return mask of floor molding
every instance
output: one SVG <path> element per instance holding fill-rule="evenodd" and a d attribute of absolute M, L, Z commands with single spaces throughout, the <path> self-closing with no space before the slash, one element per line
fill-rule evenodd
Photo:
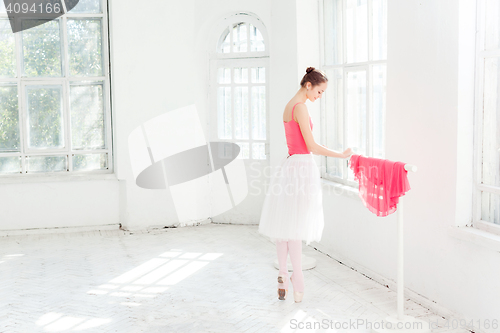
<path fill-rule="evenodd" d="M 351 260 L 331 251 L 325 246 L 316 242 L 309 245 L 322 253 L 360 273 L 380 284 L 387 287 L 392 291 L 397 292 L 397 282 L 387 278 Z M 420 294 L 417 293 L 405 287 L 404 290 L 405 296 L 410 299 L 440 316 L 444 318 L 454 318 L 465 319 L 461 315 L 450 310 L 442 306 Z M 397 312 L 396 306 L 393 311 Z"/>
<path fill-rule="evenodd" d="M 90 232 L 102 230 L 119 230 L 121 225 L 122 224 L 117 223 L 117 224 L 100 225 L 88 226 L 66 227 L 42 228 L 19 229 L 7 230 L 0 230 L 0 237 L 23 236 L 49 234 L 73 233 L 84 232 Z"/>

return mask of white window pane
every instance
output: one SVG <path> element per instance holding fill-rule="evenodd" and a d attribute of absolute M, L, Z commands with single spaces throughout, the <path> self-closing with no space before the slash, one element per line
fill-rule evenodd
<path fill-rule="evenodd" d="M 0 1 L 0 13 L 6 13 L 5 4 L 4 6 L 4 1 L 2 1 L 4 0 Z"/>
<path fill-rule="evenodd" d="M 248 159 L 250 158 L 250 154 L 249 143 L 247 142 L 235 142 L 240 148 L 240 153 L 237 158 L 240 159 Z"/>
<path fill-rule="evenodd" d="M 342 61 L 342 43 L 341 45 L 342 37 L 342 0 L 326 0 L 324 3 L 324 22 L 325 30 L 324 34 L 325 42 L 325 65 L 329 65 L 340 64 Z"/>
<path fill-rule="evenodd" d="M 372 4 L 373 20 L 373 26 L 372 30 L 373 36 L 373 51 L 372 49 L 373 60 L 382 60 L 387 58 L 387 0 L 373 0 Z"/>
<path fill-rule="evenodd" d="M 49 76 L 62 76 L 60 35 L 59 20 L 53 20 L 22 31 L 23 55 L 23 69 L 24 75 L 30 77 Z M 33 24 L 48 20 L 23 20 L 22 27 Z"/>
<path fill-rule="evenodd" d="M 8 19 L 1 19 L 0 22 L 0 77 L 16 77 L 16 67 L 15 44 L 15 36 L 12 32 L 12 28 Z M 3 1 L 0 1 L 1 2 L 3 5 Z"/>
<path fill-rule="evenodd" d="M 108 153 L 102 153 L 100 154 L 73 154 L 72 159 L 73 171 L 84 171 L 99 170 L 103 170 L 108 169 L 107 161 L 108 161 Z"/>
<path fill-rule="evenodd" d="M 235 138 L 240 139 L 249 139 L 249 121 L 248 98 L 248 87 L 236 87 L 235 90 L 234 102 L 235 100 L 234 111 L 235 137 Z"/>
<path fill-rule="evenodd" d="M 265 83 L 265 67 L 258 67 L 254 68 L 251 68 L 251 82 L 254 83 Z"/>
<path fill-rule="evenodd" d="M 234 68 L 234 72 L 235 78 L 234 77 L 235 83 L 248 83 L 248 68 Z"/>
<path fill-rule="evenodd" d="M 263 37 L 260 31 L 256 27 L 251 24 L 250 25 L 250 35 L 251 49 L 250 51 L 254 52 L 258 52 L 265 51 L 265 46 Z"/>
<path fill-rule="evenodd" d="M 265 150 L 265 144 L 263 143 L 252 143 L 252 159 L 257 159 L 264 160 L 266 159 Z"/>
<path fill-rule="evenodd" d="M 385 122 L 386 100 L 386 64 L 372 66 L 373 90 L 372 88 L 373 94 L 372 98 L 373 108 L 373 157 L 378 158 L 384 158 L 385 154 L 384 152 L 385 140 Z"/>
<path fill-rule="evenodd" d="M 500 153 L 500 114 L 498 89 L 500 88 L 499 84 L 500 72 L 500 58 L 486 58 L 484 64 L 484 89 L 483 124 L 482 161 L 482 182 L 487 185 L 500 186 L 500 165 L 499 161 Z"/>
<path fill-rule="evenodd" d="M 247 24 L 243 22 L 236 24 L 233 27 L 233 52 L 246 52 L 248 51 L 247 46 L 248 41 L 247 38 Z"/>
<path fill-rule="evenodd" d="M 258 86 L 256 87 L 252 87 L 252 95 L 251 99 L 252 107 L 252 117 L 251 121 L 252 125 L 252 138 L 259 140 L 266 140 L 266 91 L 265 86 Z"/>
<path fill-rule="evenodd" d="M 9 157 L 0 157 L 0 174 L 4 174 L 21 173 L 22 171 L 21 157 L 19 156 L 13 156 Z"/>
<path fill-rule="evenodd" d="M 232 126 L 231 103 L 231 87 L 218 87 L 217 103 L 218 135 L 218 139 L 232 139 Z"/>
<path fill-rule="evenodd" d="M 27 134 L 28 148 L 31 149 L 63 148 L 65 146 L 64 135 L 64 124 L 62 102 L 62 86 L 26 86 L 27 113 L 27 124 L 28 132 Z"/>
<path fill-rule="evenodd" d="M 230 84 L 231 82 L 231 69 L 229 68 L 218 68 L 218 74 L 217 79 L 218 83 L 226 84 Z"/>
<path fill-rule="evenodd" d="M 65 0 L 65 3 L 67 8 L 73 8 L 68 12 L 73 13 L 101 13 L 102 11 L 101 4 L 101 0 Z"/>
<path fill-rule="evenodd" d="M 481 194 L 481 220 L 497 224 L 500 224 L 500 196 L 496 194 L 491 193 L 482 191 Z"/>
<path fill-rule="evenodd" d="M 67 24 L 68 30 L 69 56 L 70 76 L 102 76 L 103 74 L 101 20 L 99 19 L 68 19 Z"/>
<path fill-rule="evenodd" d="M 68 170 L 67 163 L 67 155 L 61 156 L 27 156 L 26 161 L 26 165 L 27 173 L 36 172 L 59 172 Z"/>
<path fill-rule="evenodd" d="M 4 86 L 0 86 L 0 152 L 13 151 L 20 151 L 20 143 L 19 122 L 17 85 L 8 85 Z"/>
<path fill-rule="evenodd" d="M 105 118 L 103 100 L 103 84 L 97 84 L 95 85 L 72 85 L 70 88 L 70 103 L 71 125 L 72 149 L 102 149 L 106 148 L 105 141 Z"/>
<path fill-rule="evenodd" d="M 486 14 L 485 23 L 485 44 L 484 46 L 486 50 L 492 49 L 496 49 L 500 47 L 500 1 L 496 0 L 486 0 L 485 4 L 486 6 L 485 10 Z"/>
<path fill-rule="evenodd" d="M 347 72 L 346 90 L 347 96 L 346 104 L 347 128 L 347 143 L 346 147 L 352 147 L 358 154 L 367 155 L 366 142 L 366 71 Z"/>
<path fill-rule="evenodd" d="M 326 108 L 325 117 L 327 131 L 326 132 L 326 146 L 331 149 L 339 151 L 345 150 L 343 142 L 343 118 L 343 88 L 344 82 L 342 69 L 328 69 L 326 72 L 328 79 L 328 85 L 325 94 L 325 104 Z M 332 177 L 343 177 L 341 159 L 330 157 L 326 157 L 326 173 Z"/>
<path fill-rule="evenodd" d="M 368 59 L 368 35 L 367 20 L 368 16 L 367 5 L 367 0 L 347 0 L 346 13 L 346 39 L 347 63 L 367 61 Z"/>

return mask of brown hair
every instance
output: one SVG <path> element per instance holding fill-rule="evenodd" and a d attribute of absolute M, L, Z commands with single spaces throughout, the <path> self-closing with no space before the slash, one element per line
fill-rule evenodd
<path fill-rule="evenodd" d="M 307 84 L 305 83 L 310 82 L 312 86 L 315 86 L 320 84 L 324 82 L 328 82 L 326 75 L 323 71 L 316 69 L 313 67 L 309 67 L 306 69 L 306 73 L 303 77 L 300 83 L 303 88 Z"/>

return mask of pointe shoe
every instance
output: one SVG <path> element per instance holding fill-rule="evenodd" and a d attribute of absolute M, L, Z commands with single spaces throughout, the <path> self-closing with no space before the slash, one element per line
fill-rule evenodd
<path fill-rule="evenodd" d="M 278 299 L 280 300 L 284 300 L 286 299 L 288 290 L 286 289 L 278 289 Z"/>
<path fill-rule="evenodd" d="M 294 299 L 295 303 L 300 303 L 302 300 L 304 292 L 294 292 Z"/>
<path fill-rule="evenodd" d="M 304 292 L 295 292 L 294 290 L 294 301 L 297 303 L 301 302 L 303 297 Z M 293 284 L 293 280 L 291 276 L 290 279 L 292 282 Z"/>

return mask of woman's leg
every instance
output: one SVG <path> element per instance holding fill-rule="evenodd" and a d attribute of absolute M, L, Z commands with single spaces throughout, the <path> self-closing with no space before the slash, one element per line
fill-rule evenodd
<path fill-rule="evenodd" d="M 284 277 L 283 278 L 283 283 L 278 283 L 278 288 L 281 289 L 288 289 L 288 271 L 287 267 L 288 247 L 288 242 L 286 241 L 276 241 L 277 254 L 279 265 L 279 275 Z"/>
<path fill-rule="evenodd" d="M 289 250 L 291 261 L 293 267 L 292 282 L 294 289 L 294 291 L 299 292 L 304 292 L 304 279 L 302 269 L 302 261 L 301 263 L 302 255 L 302 240 L 289 240 L 288 243 Z"/>

